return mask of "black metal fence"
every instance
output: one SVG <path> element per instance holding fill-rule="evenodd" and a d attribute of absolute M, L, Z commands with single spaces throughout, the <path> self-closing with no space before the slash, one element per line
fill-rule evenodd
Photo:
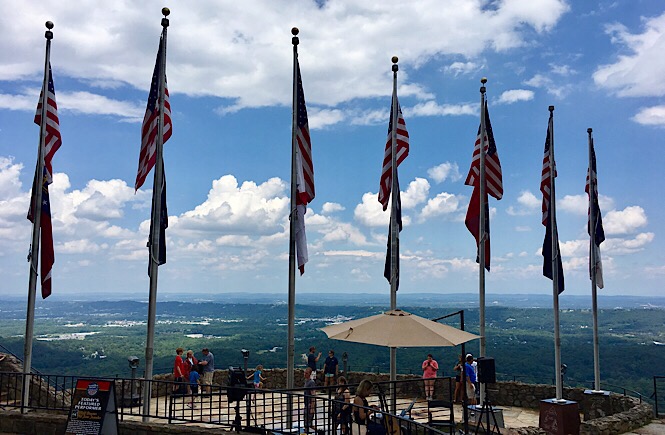
<path fill-rule="evenodd" d="M 655 403 L 654 407 L 654 411 L 657 418 L 665 416 L 665 376 L 654 376 L 653 378 L 654 392 L 652 397 Z"/>
<path fill-rule="evenodd" d="M 342 428 L 337 416 L 342 402 L 335 400 L 335 387 L 286 390 L 269 390 L 224 386 L 211 386 L 210 391 L 199 394 L 188 394 L 185 384 L 159 380 L 147 381 L 140 379 L 106 378 L 114 381 L 119 420 L 140 420 L 146 418 L 173 423 L 202 424 L 214 424 L 233 429 L 262 433 L 300 433 L 307 428 L 316 430 L 320 433 L 333 434 Z M 374 393 L 369 399 L 369 405 L 373 412 L 375 423 L 384 425 L 389 434 L 439 434 L 443 432 L 428 426 L 428 421 L 437 417 L 428 407 L 428 402 L 424 398 L 422 380 L 406 380 L 402 381 L 376 383 Z M 70 376 L 0 372 L 0 409 L 28 411 L 36 410 L 66 413 L 70 410 L 77 380 L 90 378 Z M 435 396 L 450 402 L 452 411 L 453 378 L 437 378 L 435 382 Z M 26 375 L 30 383 L 30 397 L 28 403 L 22 403 L 23 382 Z M 142 403 L 143 388 L 149 387 L 152 393 L 149 408 Z M 356 385 L 349 385 L 352 394 L 355 390 Z"/>

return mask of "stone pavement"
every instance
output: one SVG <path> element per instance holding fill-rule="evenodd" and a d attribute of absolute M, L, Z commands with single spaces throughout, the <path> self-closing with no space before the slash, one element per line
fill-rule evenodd
<path fill-rule="evenodd" d="M 652 423 L 648 425 L 635 430 L 630 432 L 627 432 L 626 435 L 661 435 L 665 434 L 665 419 L 659 419 L 651 421 Z"/>

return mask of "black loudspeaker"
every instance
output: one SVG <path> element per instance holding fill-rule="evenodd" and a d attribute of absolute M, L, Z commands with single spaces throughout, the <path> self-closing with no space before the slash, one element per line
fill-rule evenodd
<path fill-rule="evenodd" d="M 227 396 L 229 402 L 233 402 L 242 400 L 245 396 L 247 388 L 247 382 L 244 371 L 240 368 L 229 367 L 228 375 L 228 379 Z"/>
<path fill-rule="evenodd" d="M 478 382 L 487 384 L 488 383 L 492 384 L 497 382 L 496 381 L 495 362 L 494 358 L 488 357 L 479 357 L 477 360 L 478 378 Z"/>

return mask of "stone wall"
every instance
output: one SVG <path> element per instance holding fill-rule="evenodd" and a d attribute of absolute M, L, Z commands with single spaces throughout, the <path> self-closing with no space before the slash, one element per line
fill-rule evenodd
<path fill-rule="evenodd" d="M 67 415 L 31 412 L 27 414 L 3 411 L 0 420 L 0 433 L 24 434 L 57 435 L 65 433 L 67 419 Z M 120 421 L 118 429 L 119 435 L 155 435 L 159 434 L 176 435 L 192 434 L 197 435 L 228 435 L 230 430 L 218 427 L 207 427 L 192 425 L 167 424 L 162 422 L 155 422 L 145 423 L 137 421 Z M 236 433 L 245 434 L 245 432 L 232 432 Z"/>
<path fill-rule="evenodd" d="M 585 394 L 583 389 L 571 388 L 564 388 L 563 393 L 564 398 L 575 401 L 579 404 L 580 410 L 585 416 L 585 421 L 581 423 L 580 434 L 589 435 L 611 435 L 624 433 L 647 424 L 654 418 L 652 407 L 636 398 L 614 394 L 601 398 L 593 395 Z M 493 404 L 526 408 L 538 409 L 541 400 L 555 397 L 556 393 L 555 387 L 551 385 L 527 384 L 519 382 L 499 382 L 488 387 L 488 394 Z M 518 433 L 525 435 L 539 433 L 537 428 L 526 428 Z"/>

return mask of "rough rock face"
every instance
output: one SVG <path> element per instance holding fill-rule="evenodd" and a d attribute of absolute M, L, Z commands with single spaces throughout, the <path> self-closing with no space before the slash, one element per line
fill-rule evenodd
<path fill-rule="evenodd" d="M 20 360 L 11 355 L 7 354 L 0 353 L 0 372 L 5 372 L 22 373 L 22 364 Z"/>
<path fill-rule="evenodd" d="M 35 407 L 61 407 L 68 406 L 71 395 L 69 391 L 62 390 L 58 391 L 42 378 L 34 375 L 31 380 L 30 395 L 29 405 Z M 6 376 L 0 383 L 0 393 L 3 403 L 13 404 L 15 406 L 20 406 L 23 388 L 21 376 Z M 18 373 L 22 373 L 23 367 L 22 362 L 12 355 L 6 354 L 0 354 L 0 372 Z"/>

